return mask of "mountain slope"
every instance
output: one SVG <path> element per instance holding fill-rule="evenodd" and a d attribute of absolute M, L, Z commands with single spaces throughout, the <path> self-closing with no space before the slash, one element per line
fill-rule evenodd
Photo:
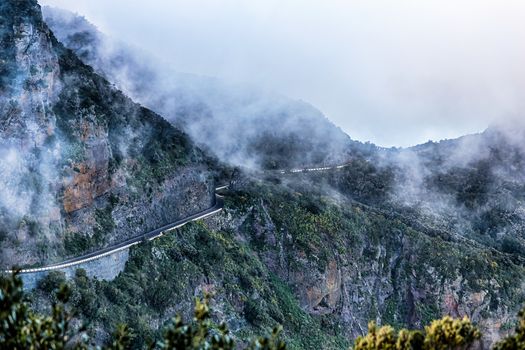
<path fill-rule="evenodd" d="M 280 184 L 245 178 L 236 178 L 232 189 L 227 193 L 225 211 L 201 223 L 190 224 L 177 233 L 132 249 L 126 269 L 114 281 L 104 282 L 87 279 L 81 270 L 73 281 L 75 306 L 91 331 L 104 341 L 117 323 L 127 322 L 137 334 L 134 345 L 139 349 L 150 339 L 158 338 L 163 324 L 176 314 L 191 315 L 194 296 L 212 292 L 214 314 L 218 320 L 227 322 L 234 335 L 243 338 L 266 331 L 281 323 L 290 349 L 347 349 L 351 339 L 366 332 L 369 320 L 401 326 L 421 327 L 431 320 L 447 314 L 457 317 L 468 316 L 486 333 L 485 345 L 509 331 L 525 295 L 523 284 L 524 268 L 504 254 L 436 235 L 430 231 L 402 222 L 399 216 L 355 202 L 336 200 L 308 178 L 301 181 L 295 178 Z M 56 275 L 34 293 L 39 302 L 47 289 L 62 279 Z"/>
<path fill-rule="evenodd" d="M 208 207 L 211 202 L 211 182 L 205 171 L 206 156 L 192 144 L 188 137 L 154 113 L 134 103 L 78 59 L 74 54 L 59 43 L 44 23 L 36 0 L 7 0 L 0 5 L 1 62 L 0 111 L 0 228 L 1 265 L 30 264 L 53 261 L 84 252 L 160 226 L 179 217 Z"/>
<path fill-rule="evenodd" d="M 518 123 L 494 125 L 481 134 L 466 136 L 459 139 L 426 144 L 401 152 L 399 166 L 403 172 L 395 192 L 401 197 L 404 207 L 410 207 L 429 221 L 444 229 L 450 230 L 483 244 L 505 252 L 525 257 L 525 237 L 523 233 L 525 226 L 525 149 L 523 145 L 525 138 L 525 128 Z"/>

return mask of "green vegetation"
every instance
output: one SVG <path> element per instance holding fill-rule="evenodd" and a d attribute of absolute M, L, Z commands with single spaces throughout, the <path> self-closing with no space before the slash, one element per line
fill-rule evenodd
<path fill-rule="evenodd" d="M 112 212 L 115 205 L 117 204 L 118 198 L 111 195 L 105 208 L 95 209 L 95 224 L 93 228 L 93 234 L 89 235 L 81 232 L 69 232 L 65 234 L 64 242 L 65 256 L 73 256 L 85 253 L 101 247 L 105 244 L 107 238 L 113 231 L 115 227 L 115 223 L 112 216 Z"/>
<path fill-rule="evenodd" d="M 46 290 L 56 292 L 50 316 L 40 315 L 31 309 L 27 296 L 24 292 L 21 279 L 16 275 L 0 278 L 0 345 L 2 349 L 101 349 L 91 344 L 84 328 L 71 327 L 73 316 L 67 304 L 71 296 L 70 289 L 55 272 L 45 283 Z M 250 345 L 237 347 L 235 340 L 231 335 L 226 324 L 212 322 L 209 295 L 206 295 L 202 300 L 196 299 L 193 321 L 186 324 L 180 315 L 171 320 L 165 328 L 161 339 L 147 344 L 147 348 L 154 349 L 202 350 L 206 349 L 229 350 L 243 348 L 247 350 L 285 350 L 288 346 L 280 339 L 281 327 L 275 327 L 270 336 L 264 337 L 255 337 L 251 342 L 243 341 L 239 342 Z M 431 350 L 468 349 L 481 338 L 481 333 L 466 317 L 460 320 L 447 317 L 434 321 L 422 331 L 401 329 L 398 333 L 390 326 L 377 327 L 373 321 L 369 325 L 368 334 L 357 338 L 352 349 L 357 350 L 414 350 L 418 349 Z M 120 324 L 102 349 L 124 350 L 133 348 L 136 336 L 133 329 L 126 325 Z M 519 313 L 520 318 L 514 334 L 495 344 L 494 350 L 516 350 L 525 348 L 525 310 Z M 318 349 L 325 348 L 326 344 L 318 343 Z"/>
<path fill-rule="evenodd" d="M 525 349 L 525 309 L 519 313 L 519 318 L 518 323 L 515 329 L 515 334 L 509 336 L 499 342 L 495 345 L 494 350 L 506 350 Z"/>
<path fill-rule="evenodd" d="M 12 279 L 4 278 L 0 279 L 0 344 L 3 349 L 64 349 L 69 339 L 69 324 L 70 318 L 66 311 L 63 303 L 68 300 L 68 292 L 67 288 L 64 284 L 56 295 L 59 303 L 53 303 L 51 316 L 41 316 L 31 311 L 27 298 L 22 289 L 22 281 L 15 275 Z"/>
<path fill-rule="evenodd" d="M 340 203 L 298 183 L 291 186 L 269 184 L 265 182 L 249 182 L 240 190 L 227 192 L 224 215 L 215 216 L 209 221 L 190 224 L 157 240 L 132 248 L 125 270 L 111 282 L 88 278 L 81 269 L 71 281 L 71 305 L 76 311 L 79 319 L 85 322 L 86 334 L 108 341 L 110 330 L 126 323 L 134 332 L 132 348 L 139 349 L 162 339 L 163 331 L 172 316 L 179 313 L 189 318 L 194 295 L 214 294 L 213 308 L 229 323 L 233 339 L 247 339 L 263 333 L 279 325 L 283 327 L 282 337 L 289 349 L 344 349 L 350 347 L 349 330 L 355 331 L 358 326 L 349 323 L 341 311 L 344 307 L 361 327 L 370 319 L 379 319 L 384 324 L 391 324 L 397 331 L 406 327 L 421 329 L 444 314 L 442 296 L 447 292 L 434 286 L 451 286 L 456 283 L 458 303 L 468 305 L 476 302 L 473 297 L 482 298 L 484 304 L 479 304 L 480 316 L 474 320 L 479 323 L 495 314 L 509 319 L 523 301 L 522 281 L 523 268 L 515 265 L 506 255 L 427 234 L 379 211 L 358 203 Z M 36 305 L 50 304 L 43 295 L 49 295 L 50 285 L 57 284 L 61 279 L 53 276 L 58 282 L 44 283 L 33 293 Z M 347 295 L 353 295 L 359 301 L 354 303 Z"/>
<path fill-rule="evenodd" d="M 348 347 L 348 342 L 340 335 L 336 338 L 325 333 L 321 319 L 310 315 L 300 307 L 292 291 L 281 278 L 269 272 L 260 259 L 252 254 L 248 246 L 237 241 L 234 232 L 222 231 L 213 231 L 202 224 L 197 223 L 185 226 L 178 234 L 174 233 L 154 242 L 141 245 L 132 250 L 125 270 L 112 282 L 89 279 L 81 268 L 70 282 L 71 292 L 71 306 L 76 310 L 78 317 L 86 322 L 86 333 L 95 335 L 102 330 L 114 329 L 118 324 L 128 324 L 135 334 L 132 347 L 138 349 L 145 347 L 149 342 L 162 340 L 162 327 L 151 327 L 152 323 L 166 325 L 171 315 L 177 312 L 185 312 L 186 318 L 196 289 L 203 294 L 207 289 L 215 294 L 214 302 L 221 313 L 237 315 L 234 319 L 234 333 L 236 337 L 246 339 L 265 332 L 281 324 L 288 330 L 281 335 L 290 344 L 289 349 L 316 349 L 322 344 L 328 344 L 334 349 Z M 50 273 L 39 285 L 35 297 L 42 291 L 46 293 L 62 279 Z"/>
<path fill-rule="evenodd" d="M 404 329 L 397 332 L 390 326 L 385 326 L 378 328 L 374 322 L 369 323 L 368 334 L 357 338 L 354 344 L 354 350 L 373 350 L 377 349 L 386 350 L 414 350 L 418 349 L 431 350 L 466 349 L 470 347 L 472 343 L 481 338 L 481 334 L 477 328 L 473 326 L 469 319 L 465 317 L 461 320 L 453 319 L 449 317 L 444 317 L 443 319 L 432 321 L 430 325 L 425 328 L 424 332 L 420 331 L 411 331 Z"/>
<path fill-rule="evenodd" d="M 51 316 L 43 316 L 32 311 L 22 287 L 22 282 L 15 273 L 11 278 L 0 278 L 0 347 L 7 350 L 14 349 L 73 349 L 86 350 L 99 348 L 92 345 L 82 328 L 78 329 L 71 327 L 72 315 L 68 310 L 66 304 L 70 298 L 70 290 L 66 284 L 61 284 L 56 294 L 57 301 L 52 304 Z M 148 344 L 148 349 L 176 349 L 180 350 L 203 349 L 229 350 L 238 349 L 225 324 L 218 325 L 211 321 L 209 300 L 206 296 L 203 301 L 197 299 L 192 323 L 184 323 L 181 317 L 174 318 L 164 331 L 162 339 L 156 342 Z M 132 330 L 127 325 L 118 325 L 116 330 L 103 349 L 112 350 L 122 350 L 131 348 L 135 337 Z M 269 337 L 258 337 L 242 348 L 248 350 L 283 350 L 287 347 L 279 338 L 280 329 L 276 328 Z"/>
<path fill-rule="evenodd" d="M 418 349 L 433 350 L 438 350 L 467 349 L 472 348 L 476 341 L 481 339 L 481 333 L 466 317 L 461 320 L 445 317 L 441 319 L 432 321 L 430 325 L 425 327 L 424 331 L 414 331 L 403 329 L 396 333 L 391 326 L 377 327 L 374 322 L 370 322 L 368 332 L 365 336 L 359 337 L 355 340 L 353 350 L 414 350 Z M 520 311 L 518 323 L 515 329 L 515 333 L 497 342 L 493 347 L 494 350 L 518 350 L 525 349 L 525 309 Z"/>

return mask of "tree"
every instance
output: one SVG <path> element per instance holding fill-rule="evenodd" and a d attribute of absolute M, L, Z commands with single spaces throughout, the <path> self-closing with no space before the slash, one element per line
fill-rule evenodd
<path fill-rule="evenodd" d="M 23 284 L 17 273 L 9 277 L 0 277 L 0 349 L 30 349 L 34 350 L 47 349 L 61 350 L 66 348 L 84 350 L 95 349 L 88 344 L 87 336 L 81 330 L 73 331 L 69 327 L 71 316 L 66 307 L 70 293 L 67 284 L 63 284 L 59 287 L 56 297 L 57 302 L 53 304 L 51 316 L 45 316 L 34 313 L 31 309 L 29 301 L 23 290 Z M 230 350 L 237 349 L 234 339 L 230 335 L 226 324 L 217 325 L 211 321 L 209 302 L 211 298 L 207 295 L 203 300 L 196 299 L 193 322 L 187 324 L 178 316 L 166 330 L 162 340 L 151 345 L 151 349 L 170 350 L 174 349 L 181 350 Z M 255 338 L 245 350 L 286 350 L 286 344 L 279 339 L 282 328 L 275 328 L 270 336 Z M 131 347 L 134 335 L 131 329 L 125 325 L 119 325 L 108 344 L 101 349 L 112 350 L 125 350 Z M 50 289 L 58 279 L 54 276 L 47 282 L 54 282 L 45 285 Z M 75 278 L 83 278 L 82 270 Z"/>
<path fill-rule="evenodd" d="M 57 302 L 52 305 L 52 311 L 51 316 L 43 316 L 33 313 L 23 289 L 23 283 L 15 273 L 12 278 L 0 278 L 0 344 L 2 349 L 64 349 L 69 340 L 69 325 L 70 317 L 66 311 L 64 304 L 69 299 L 69 290 L 66 285 L 62 285 L 56 295 Z M 77 348 L 83 348 L 80 343 Z"/>
<path fill-rule="evenodd" d="M 394 330 L 391 326 L 384 326 L 379 329 L 373 321 L 369 325 L 368 334 L 362 337 L 358 337 L 354 344 L 354 350 L 413 350 L 420 349 L 431 350 L 468 349 L 476 340 L 480 339 L 481 334 L 477 328 L 473 326 L 469 319 L 466 317 L 460 320 L 447 316 L 442 319 L 433 321 L 429 326 L 425 327 L 425 332 L 417 331 L 412 331 L 404 329 L 397 333 Z"/>

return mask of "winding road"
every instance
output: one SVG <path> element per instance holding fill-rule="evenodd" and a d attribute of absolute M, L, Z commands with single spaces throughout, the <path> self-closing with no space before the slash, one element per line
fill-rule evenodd
<path fill-rule="evenodd" d="M 331 170 L 342 169 L 350 165 L 350 163 L 345 163 L 345 164 L 330 166 L 321 167 L 307 168 L 302 168 L 286 170 L 278 170 L 274 171 L 280 174 L 287 174 L 300 173 L 304 173 L 320 171 L 326 171 Z"/>
<path fill-rule="evenodd" d="M 215 189 L 215 200 L 213 206 L 201 212 L 192 215 L 149 232 L 135 236 L 124 241 L 116 244 L 96 251 L 63 261 L 63 262 L 40 267 L 27 268 L 16 270 L 19 273 L 24 274 L 35 273 L 62 269 L 86 263 L 115 253 L 129 248 L 142 242 L 156 239 L 171 231 L 181 227 L 191 222 L 203 219 L 222 211 L 224 204 L 223 197 L 216 192 L 228 188 L 228 186 L 220 186 Z M 271 171 L 280 174 L 287 174 L 302 173 L 340 169 L 347 167 L 350 164 L 344 164 L 335 166 L 321 167 Z M 4 270 L 5 273 L 14 273 L 15 270 Z"/>
<path fill-rule="evenodd" d="M 154 240 L 171 231 L 181 227 L 191 222 L 206 218 L 219 212 L 223 209 L 224 205 L 223 197 L 216 192 L 229 187 L 227 186 L 222 186 L 215 189 L 215 200 L 213 206 L 201 212 L 192 215 L 149 232 L 135 236 L 117 244 L 83 255 L 63 261 L 63 262 L 42 267 L 28 268 L 18 270 L 19 273 L 34 273 L 54 270 L 58 270 L 86 263 L 115 253 L 119 251 L 127 249 L 142 242 Z M 14 273 L 16 270 L 5 270 L 4 273 Z"/>

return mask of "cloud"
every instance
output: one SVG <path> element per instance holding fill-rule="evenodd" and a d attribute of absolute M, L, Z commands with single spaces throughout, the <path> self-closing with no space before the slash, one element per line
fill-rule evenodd
<path fill-rule="evenodd" d="M 502 3 L 495 0 L 480 1 L 468 0 L 460 2 L 431 0 L 423 1 L 350 1 L 256 0 L 248 2 L 228 0 L 219 1 L 115 0 L 110 2 L 102 0 L 40 0 L 42 4 L 56 5 L 81 13 L 106 33 L 155 53 L 177 70 L 236 81 L 250 82 L 295 98 L 306 100 L 322 110 L 332 120 L 354 138 L 384 145 L 411 145 L 431 139 L 449 138 L 485 129 L 492 121 L 521 113 L 524 99 L 525 71 L 521 68 L 525 58 L 524 26 L 525 3 L 513 0 Z"/>

